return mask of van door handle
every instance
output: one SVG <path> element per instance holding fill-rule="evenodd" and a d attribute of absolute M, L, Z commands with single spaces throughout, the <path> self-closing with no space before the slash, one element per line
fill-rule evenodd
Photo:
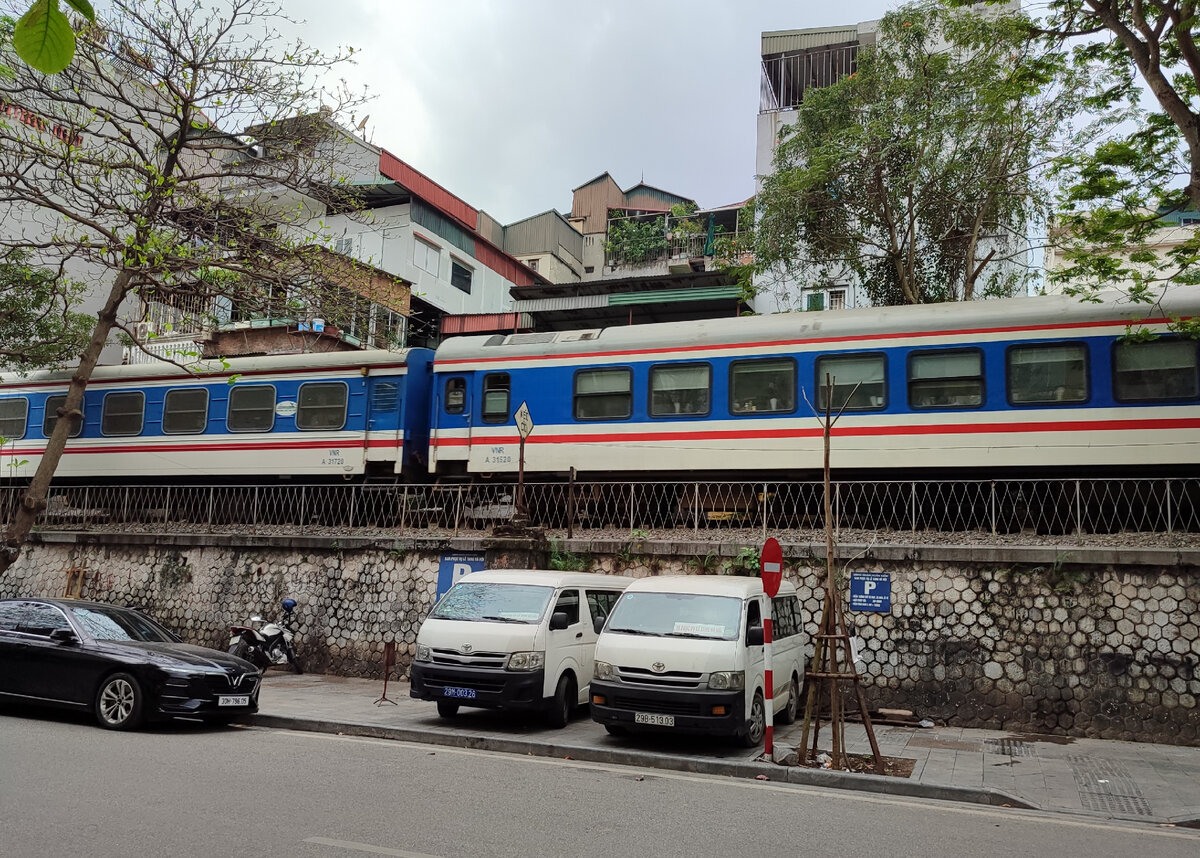
<path fill-rule="evenodd" d="M 582 638 L 583 634 L 583 632 L 581 631 L 576 634 L 576 639 L 578 639 Z"/>

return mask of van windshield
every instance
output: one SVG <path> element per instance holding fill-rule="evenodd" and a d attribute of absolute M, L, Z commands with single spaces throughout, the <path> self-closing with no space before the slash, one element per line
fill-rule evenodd
<path fill-rule="evenodd" d="M 430 616 L 434 618 L 483 622 L 538 623 L 543 615 L 554 591 L 551 587 L 517 584 L 483 583 L 460 582 L 454 586 L 438 604 Z"/>
<path fill-rule="evenodd" d="M 731 640 L 738 638 L 742 601 L 735 597 L 674 593 L 656 593 L 626 592 L 618 601 L 605 628 L 606 632 L 660 636 Z"/>

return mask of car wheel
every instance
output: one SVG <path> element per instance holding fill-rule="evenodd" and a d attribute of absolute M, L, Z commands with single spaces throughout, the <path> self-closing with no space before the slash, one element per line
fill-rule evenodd
<path fill-rule="evenodd" d="M 779 717 L 779 724 L 786 725 L 794 723 L 797 717 L 799 710 L 799 686 L 794 675 L 789 683 L 788 690 L 789 696 L 787 704 L 780 712 Z"/>
<path fill-rule="evenodd" d="M 746 747 L 756 747 L 762 743 L 765 733 L 765 706 L 761 692 L 756 691 L 744 731 L 741 738 Z"/>
<path fill-rule="evenodd" d="M 137 680 L 128 673 L 117 673 L 105 678 L 96 694 L 95 712 L 100 725 L 106 729 L 121 730 L 133 729 L 141 723 L 143 716 L 143 695 Z"/>
<path fill-rule="evenodd" d="M 439 715 L 444 718 L 450 718 L 455 717 L 458 713 L 460 706 L 457 702 L 446 700 L 437 700 L 437 711 Z"/>
<path fill-rule="evenodd" d="M 611 735 L 617 737 L 625 737 L 629 735 L 629 729 L 623 725 L 615 724 L 605 724 L 606 731 Z"/>
<path fill-rule="evenodd" d="M 571 712 L 577 697 L 573 680 L 569 675 L 564 675 L 559 681 L 547 715 L 548 724 L 553 728 L 560 729 L 566 726 L 569 721 Z"/>

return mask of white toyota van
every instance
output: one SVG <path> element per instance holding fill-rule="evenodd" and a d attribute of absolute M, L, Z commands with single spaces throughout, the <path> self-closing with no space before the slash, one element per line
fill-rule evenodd
<path fill-rule="evenodd" d="M 452 718 L 461 706 L 512 709 L 544 710 L 552 727 L 565 727 L 573 707 L 588 701 L 597 631 L 618 597 L 632 579 L 610 575 L 533 570 L 478 571 L 463 577 L 444 595 L 419 629 L 416 656 L 410 671 L 410 696 L 436 702 L 439 715 Z"/>
<path fill-rule="evenodd" d="M 700 575 L 652 577 L 637 580 L 626 589 L 610 614 L 597 642 L 591 694 L 591 716 L 615 736 L 646 727 L 682 732 L 734 735 L 752 747 L 762 742 L 765 731 L 763 625 L 764 607 L 771 601 L 773 631 L 772 662 L 775 723 L 789 723 L 796 718 L 804 675 L 804 642 L 795 586 L 782 581 L 777 597 L 769 601 L 758 578 Z"/>

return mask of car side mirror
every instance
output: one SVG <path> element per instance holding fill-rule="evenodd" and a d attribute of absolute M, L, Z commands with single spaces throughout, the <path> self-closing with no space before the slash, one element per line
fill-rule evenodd
<path fill-rule="evenodd" d="M 566 629 L 569 625 L 568 615 L 564 612 L 554 612 L 551 617 L 549 627 L 550 631 Z"/>
<path fill-rule="evenodd" d="M 764 626 L 753 626 L 748 628 L 746 641 L 748 646 L 760 646 L 764 645 Z"/>
<path fill-rule="evenodd" d="M 598 614 L 593 621 L 593 627 L 596 634 L 599 634 L 602 630 L 607 618 L 604 614 Z"/>
<path fill-rule="evenodd" d="M 71 629 L 57 628 L 50 631 L 49 639 L 55 643 L 64 644 L 74 644 L 79 641 L 76 635 Z"/>

